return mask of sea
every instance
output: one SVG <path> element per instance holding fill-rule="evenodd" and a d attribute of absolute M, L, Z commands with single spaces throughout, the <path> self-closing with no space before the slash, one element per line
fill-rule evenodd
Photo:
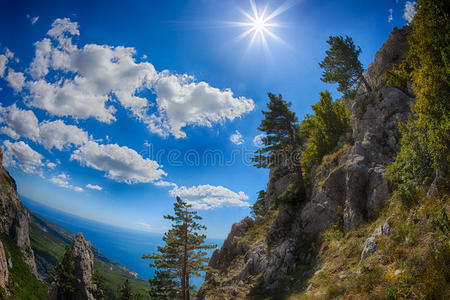
<path fill-rule="evenodd" d="M 49 221 L 65 228 L 75 233 L 82 232 L 86 240 L 90 241 L 100 252 L 113 261 L 117 262 L 138 274 L 137 277 L 143 279 L 150 279 L 154 274 L 154 269 L 148 266 L 150 261 L 141 258 L 143 254 L 149 254 L 157 251 L 157 246 L 163 245 L 162 234 L 155 233 L 119 227 L 83 218 L 45 205 L 25 197 L 21 196 L 21 200 L 24 205 L 32 211 Z M 207 239 L 205 243 L 212 244 L 217 244 L 219 248 L 224 240 L 211 239 Z M 203 283 L 203 278 L 192 278 L 192 282 L 198 287 Z M 214 250 L 209 250 L 210 256 Z"/>

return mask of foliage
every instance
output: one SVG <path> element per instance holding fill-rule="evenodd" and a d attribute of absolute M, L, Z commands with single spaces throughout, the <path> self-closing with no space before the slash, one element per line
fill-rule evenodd
<path fill-rule="evenodd" d="M 416 103 L 412 106 L 415 119 L 407 121 L 408 132 L 403 138 L 411 141 L 413 136 L 417 136 L 421 139 L 420 143 L 412 143 L 402 142 L 401 149 L 392 168 L 391 177 L 404 183 L 406 182 L 402 177 L 412 171 L 420 175 L 419 179 L 423 181 L 424 177 L 420 170 L 422 169 L 428 174 L 430 168 L 435 168 L 448 176 L 448 167 L 450 150 L 450 37 L 448 33 L 450 29 L 450 5 L 448 1 L 428 0 L 421 0 L 416 4 L 417 11 L 413 23 L 413 32 L 409 39 L 410 48 L 406 60 L 394 68 L 392 72 L 406 79 L 410 79 L 416 96 Z M 425 161 L 419 161 L 424 152 L 428 153 Z M 420 153 L 413 147 L 420 146 Z M 404 73 L 409 72 L 409 77 Z M 411 163 L 406 162 L 411 159 Z"/>
<path fill-rule="evenodd" d="M 259 216 L 263 216 L 267 213 L 267 209 L 265 206 L 265 202 L 264 202 L 266 194 L 267 193 L 263 190 L 260 190 L 258 193 L 258 197 L 254 204 L 252 205 L 251 209 L 251 213 L 253 216 L 254 217 Z"/>
<path fill-rule="evenodd" d="M 66 247 L 65 252 L 61 261 L 59 265 L 55 269 L 53 274 L 51 275 L 52 281 L 56 283 L 58 287 L 58 299 L 72 299 L 75 289 L 74 263 L 72 254 L 72 250 L 70 247 Z"/>
<path fill-rule="evenodd" d="M 150 266 L 158 268 L 168 280 L 175 280 L 180 292 L 181 299 L 190 299 L 190 287 L 189 279 L 191 275 L 201 276 L 200 271 L 213 271 L 213 269 L 204 264 L 207 262 L 205 249 L 211 249 L 216 247 L 216 245 L 205 245 L 204 241 L 207 236 L 198 232 L 207 228 L 196 221 L 202 219 L 195 211 L 191 210 L 191 205 L 181 200 L 178 196 L 174 206 L 175 216 L 167 215 L 163 217 L 169 220 L 173 223 L 171 228 L 164 235 L 163 239 L 165 246 L 158 246 L 158 253 L 149 255 L 143 255 L 143 258 L 153 260 Z"/>
<path fill-rule="evenodd" d="M 22 253 L 14 241 L 6 234 L 0 234 L 0 239 L 3 245 L 7 258 L 12 262 L 12 266 L 9 270 L 9 280 L 7 286 L 8 290 L 11 292 L 13 299 L 21 299 L 38 300 L 45 299 L 47 292 L 48 286 L 39 280 L 32 274 L 28 265 L 24 262 Z M 5 298 L 5 293 L 0 292 L 0 299 L 3 295 Z"/>
<path fill-rule="evenodd" d="M 127 278 L 121 287 L 120 285 L 119 292 L 119 299 L 122 300 L 133 300 L 133 294 L 132 289 L 130 283 L 128 279 Z"/>
<path fill-rule="evenodd" d="M 371 91 L 370 87 L 363 75 L 363 68 L 358 58 L 361 51 L 360 47 L 356 47 L 351 37 L 347 36 L 344 37 L 340 36 L 330 36 L 327 42 L 330 46 L 330 49 L 326 51 L 326 56 L 322 62 L 318 65 L 325 71 L 323 71 L 321 80 L 325 82 L 338 83 L 338 90 L 346 95 L 350 94 L 353 88 L 360 79 L 362 80 L 365 85 L 367 90 Z"/>
<path fill-rule="evenodd" d="M 283 203 L 286 203 L 293 204 L 298 202 L 298 199 L 302 197 L 302 191 L 298 184 L 296 183 L 291 183 L 293 184 L 289 184 L 288 188 L 282 193 L 278 196 L 278 200 Z"/>
<path fill-rule="evenodd" d="M 103 276 L 97 271 L 94 271 L 94 276 L 93 274 L 92 282 L 96 285 L 97 289 L 94 291 L 93 295 L 96 300 L 100 300 L 104 299 L 104 295 L 105 283 Z"/>
<path fill-rule="evenodd" d="M 284 165 L 292 172 L 296 175 L 299 187 L 303 190 L 303 178 L 300 160 L 300 151 L 301 141 L 298 132 L 298 120 L 294 112 L 290 110 L 291 103 L 283 100 L 281 95 L 277 96 L 273 94 L 268 93 L 269 101 L 267 105 L 268 111 L 262 111 L 264 117 L 258 129 L 267 135 L 261 139 L 265 147 L 256 151 L 252 160 L 258 168 L 262 167 L 267 168 Z"/>
<path fill-rule="evenodd" d="M 155 300 L 159 300 L 174 299 L 176 296 L 176 286 L 174 282 L 168 278 L 168 277 L 164 272 L 160 271 L 156 271 L 155 276 L 149 280 L 150 287 L 149 292 L 150 299 Z"/>
<path fill-rule="evenodd" d="M 338 101 L 333 102 L 330 92 L 326 91 L 320 93 L 320 101 L 312 106 L 315 115 L 307 115 L 300 125 L 300 134 L 307 142 L 302 155 L 301 162 L 304 171 L 307 175 L 313 166 L 321 162 L 322 158 L 333 150 L 336 146 L 341 135 L 350 130 L 349 114 L 349 110 L 342 102 Z"/>

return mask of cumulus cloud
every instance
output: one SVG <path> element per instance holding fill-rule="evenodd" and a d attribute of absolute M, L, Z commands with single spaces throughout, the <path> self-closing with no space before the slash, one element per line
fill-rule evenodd
<path fill-rule="evenodd" d="M 1 127 L 1 132 L 9 136 L 14 139 L 18 139 L 22 136 L 30 139 L 36 142 L 39 138 L 39 131 L 38 120 L 35 115 L 31 110 L 23 110 L 19 108 L 14 104 L 8 107 L 0 107 L 0 123 L 6 123 L 7 126 Z"/>
<path fill-rule="evenodd" d="M 94 190 L 102 191 L 103 188 L 101 186 L 97 185 L 88 184 L 87 183 L 86 188 Z"/>
<path fill-rule="evenodd" d="M 20 92 L 23 88 L 25 84 L 25 77 L 23 73 L 21 72 L 15 72 L 13 69 L 9 68 L 8 70 L 8 74 L 6 78 L 7 82 L 8 82 L 9 86 L 13 88 L 15 92 Z"/>
<path fill-rule="evenodd" d="M 1 127 L 0 131 L 14 139 L 19 139 L 20 137 L 24 137 L 40 143 L 48 150 L 50 150 L 54 147 L 59 150 L 69 149 L 71 145 L 80 145 L 88 141 L 88 136 L 87 132 L 73 125 L 67 125 L 61 120 L 51 121 L 44 121 L 39 124 L 38 120 L 33 111 L 20 109 L 15 104 L 4 108 L 0 106 L 0 123 L 6 123 L 7 126 Z"/>
<path fill-rule="evenodd" d="M 3 78 L 5 74 L 6 66 L 8 62 L 8 59 L 6 55 L 2 54 L 0 56 L 0 77 Z"/>
<path fill-rule="evenodd" d="M 52 162 L 48 162 L 47 165 L 48 168 L 53 169 L 56 167 L 56 164 Z"/>
<path fill-rule="evenodd" d="M 39 127 L 40 131 L 40 142 L 48 151 L 54 147 L 59 150 L 67 149 L 72 145 L 80 145 L 86 143 L 88 140 L 88 136 L 87 132 L 73 125 L 67 125 L 61 120 L 57 120 L 52 122 L 46 121 L 42 122 Z"/>
<path fill-rule="evenodd" d="M 212 87 L 206 82 L 195 82 L 193 77 L 185 75 L 174 75 L 167 72 L 161 72 L 154 86 L 157 98 L 158 115 L 152 115 L 149 121 L 149 129 L 154 132 L 164 136 L 171 134 L 177 138 L 182 138 L 187 135 L 181 130 L 188 125 L 192 125 L 211 126 L 212 124 L 227 120 L 232 120 L 254 109 L 254 105 L 253 100 L 242 97 L 235 98 L 232 91 L 228 89 L 222 91 L 216 88 Z"/>
<path fill-rule="evenodd" d="M 253 139 L 253 143 L 256 147 L 260 147 L 264 146 L 264 141 L 263 143 L 262 138 L 266 137 L 267 136 L 263 133 L 262 133 L 258 135 L 256 135 Z"/>
<path fill-rule="evenodd" d="M 149 159 L 145 159 L 135 151 L 125 146 L 120 146 L 116 144 L 99 144 L 93 141 L 89 141 L 73 152 L 70 159 L 78 161 L 83 165 L 102 171 L 106 172 L 106 177 L 120 182 L 124 182 L 130 184 L 144 182 L 152 182 L 159 179 L 166 174 L 157 162 Z"/>
<path fill-rule="evenodd" d="M 34 80 L 26 83 L 29 91 L 28 103 L 32 106 L 45 110 L 56 116 L 70 116 L 77 119 L 94 118 L 101 122 L 110 123 L 116 120 L 115 115 L 116 109 L 110 104 L 115 101 L 131 112 L 136 118 L 145 123 L 150 131 L 165 137 L 172 135 L 178 138 L 186 137 L 186 133 L 182 129 L 188 125 L 207 126 L 228 120 L 233 120 L 252 110 L 254 106 L 253 100 L 242 97 L 235 97 L 230 89 L 221 90 L 203 82 L 197 82 L 193 76 L 173 74 L 167 71 L 157 72 L 150 62 L 136 62 L 135 58 L 136 50 L 130 47 L 89 44 L 79 47 L 72 43 L 72 37 L 79 35 L 78 24 L 66 18 L 55 20 L 46 37 L 35 44 L 35 56 L 29 68 L 29 72 Z M 45 79 L 51 69 L 61 75 L 59 80 L 51 83 Z M 147 91 L 156 95 L 156 105 L 141 95 Z"/>
<path fill-rule="evenodd" d="M 23 170 L 25 173 L 29 173 L 42 174 L 40 167 L 43 166 L 43 161 L 42 163 L 43 156 L 39 153 L 34 150 L 27 144 L 22 141 L 16 142 L 11 142 L 6 139 L 3 143 L 5 149 L 4 154 L 4 158 L 3 162 L 5 166 L 16 166 Z"/>
<path fill-rule="evenodd" d="M 188 188 L 184 186 L 173 188 L 169 193 L 173 196 L 179 196 L 195 209 L 211 209 L 226 206 L 236 206 L 247 207 L 251 205 L 243 200 L 248 200 L 248 196 L 243 192 L 241 191 L 237 193 L 230 190 L 222 186 L 202 185 L 194 186 Z"/>
<path fill-rule="evenodd" d="M 236 129 L 235 133 L 230 136 L 230 141 L 235 144 L 238 145 L 240 145 L 244 143 L 244 139 L 241 133 L 237 130 Z"/>
<path fill-rule="evenodd" d="M 388 11 L 388 23 L 391 23 L 393 20 L 393 10 L 391 7 Z"/>
<path fill-rule="evenodd" d="M 49 179 L 50 182 L 59 186 L 65 188 L 73 190 L 77 192 L 82 192 L 83 190 L 83 188 L 70 184 L 70 178 L 67 174 L 61 173 L 60 175 L 54 176 Z"/>
<path fill-rule="evenodd" d="M 415 4 L 417 2 L 410 1 L 406 1 L 404 11 L 403 18 L 409 22 L 407 23 L 411 23 L 416 13 Z"/>

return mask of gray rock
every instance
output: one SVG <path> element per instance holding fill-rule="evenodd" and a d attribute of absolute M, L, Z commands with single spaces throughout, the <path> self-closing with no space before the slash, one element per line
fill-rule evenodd
<path fill-rule="evenodd" d="M 391 218 L 388 218 L 383 224 L 376 228 L 372 234 L 364 243 L 363 248 L 361 254 L 360 264 L 369 256 L 375 252 L 378 248 L 378 246 L 375 240 L 376 237 L 382 235 L 389 235 L 391 230 L 391 227 L 390 222 Z"/>

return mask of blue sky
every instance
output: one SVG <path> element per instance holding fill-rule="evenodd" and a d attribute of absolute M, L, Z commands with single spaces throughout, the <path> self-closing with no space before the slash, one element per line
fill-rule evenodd
<path fill-rule="evenodd" d="M 258 191 L 265 188 L 268 180 L 268 170 L 253 168 L 248 159 L 257 148 L 254 141 L 269 92 L 281 94 L 292 103 L 292 108 L 301 120 L 318 98 L 319 92 L 328 89 L 338 98 L 335 87 L 321 82 L 318 63 L 323 59 L 329 35 L 350 35 L 363 51 L 360 58 L 366 67 L 393 28 L 407 24 L 404 15 L 408 1 L 255 1 L 259 14 L 267 4 L 267 13 L 283 8 L 270 22 L 280 26 L 269 28 L 278 40 L 265 33 L 268 48 L 264 48 L 260 38 L 251 43 L 251 34 L 237 41 L 237 38 L 250 27 L 234 26 L 232 22 L 248 22 L 242 11 L 252 14 L 250 1 L 44 1 L 0 1 L 0 141 L 5 153 L 4 164 L 16 179 L 20 194 L 49 206 L 91 219 L 118 226 L 157 232 L 165 231 L 168 225 L 161 216 L 171 212 L 175 194 L 179 195 L 199 209 L 212 239 L 225 237 L 232 224 L 247 215 Z"/>

